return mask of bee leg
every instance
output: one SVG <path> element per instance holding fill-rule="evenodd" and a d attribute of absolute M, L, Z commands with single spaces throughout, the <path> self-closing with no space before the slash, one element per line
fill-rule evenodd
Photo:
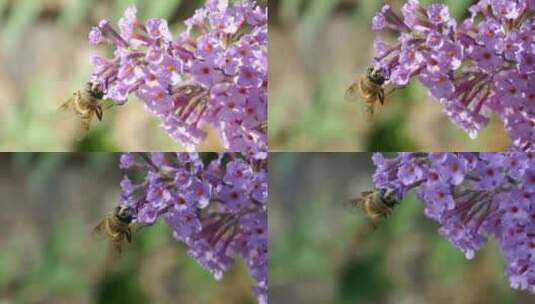
<path fill-rule="evenodd" d="M 389 96 L 393 93 L 399 88 L 403 88 L 406 86 L 401 86 L 403 87 L 391 87 L 389 91 L 383 95 L 388 96 Z"/>
<path fill-rule="evenodd" d="M 68 101 L 62 104 L 58 109 L 58 111 L 64 111 L 68 109 L 69 109 L 70 101 L 69 99 Z"/>
<path fill-rule="evenodd" d="M 115 257 L 119 257 L 122 253 L 122 249 L 121 242 L 117 241 L 115 241 L 111 243 L 112 247 L 112 255 Z"/>
<path fill-rule="evenodd" d="M 382 89 L 377 93 L 378 97 L 378 98 L 382 106 L 384 104 L 385 94 L 383 89 Z"/>
<path fill-rule="evenodd" d="M 97 105 L 95 109 L 95 112 L 98 119 L 100 121 L 102 120 L 103 112 L 102 107 L 99 105 Z"/>
<path fill-rule="evenodd" d="M 101 222 L 94 228 L 91 234 L 92 238 L 95 238 L 98 234 L 103 232 L 104 229 L 106 229 L 105 224 L 105 222 Z"/>
<path fill-rule="evenodd" d="M 380 219 L 376 218 L 375 218 L 370 221 L 371 230 L 374 231 L 377 229 L 380 223 Z"/>
<path fill-rule="evenodd" d="M 132 239 L 132 233 L 130 229 L 128 229 L 125 231 L 125 235 L 128 242 L 131 243 Z"/>

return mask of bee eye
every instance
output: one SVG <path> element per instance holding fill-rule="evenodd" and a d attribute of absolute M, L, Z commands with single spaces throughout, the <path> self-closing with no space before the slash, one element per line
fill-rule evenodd
<path fill-rule="evenodd" d="M 397 201 L 395 191 L 391 189 L 381 189 L 381 193 L 385 199 L 386 200 Z"/>
<path fill-rule="evenodd" d="M 386 194 L 386 195 L 385 199 L 391 203 L 391 204 L 395 204 L 398 203 L 398 198 L 394 190 L 388 190 Z"/>
<path fill-rule="evenodd" d="M 120 206 L 116 208 L 116 213 L 117 217 L 126 221 L 131 221 L 133 218 L 133 209 L 129 207 L 124 206 Z"/>

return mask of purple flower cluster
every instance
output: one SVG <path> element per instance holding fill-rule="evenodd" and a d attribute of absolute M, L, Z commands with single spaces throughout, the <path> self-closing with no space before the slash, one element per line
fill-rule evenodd
<path fill-rule="evenodd" d="M 173 39 L 165 19 L 150 19 L 143 23 L 137 20 L 135 7 L 128 8 L 119 22 L 119 34 L 112 28 L 107 20 L 103 20 L 89 32 L 89 42 L 93 45 L 107 43 L 115 47 L 114 57 L 110 59 L 93 55 L 92 63 L 94 68 L 91 80 L 103 88 L 106 97 L 120 104 L 126 103 L 129 94 L 134 94 L 144 102 L 147 110 L 160 118 L 164 129 L 175 140 L 193 151 L 206 137 L 204 128 L 210 125 L 218 132 L 226 150 L 255 153 L 267 151 L 267 101 L 268 71 L 267 50 L 268 39 L 267 28 L 267 9 L 256 5 L 255 0 L 242 0 L 231 6 L 226 0 L 207 0 L 205 6 L 197 10 L 191 18 L 185 21 L 186 30 Z"/>
<path fill-rule="evenodd" d="M 219 280 L 232 265 L 237 256 L 241 256 L 245 261 L 256 284 L 255 291 L 259 303 L 267 303 L 267 253 L 268 249 L 267 202 L 267 159 L 250 157 L 245 154 L 223 153 L 219 154 L 175 153 L 130 154 L 126 153 L 121 156 L 120 166 L 126 173 L 121 183 L 122 195 L 122 204 L 131 207 L 135 210 L 135 221 L 142 224 L 151 225 L 159 218 L 163 218 L 172 229 L 174 238 L 186 244 L 189 249 L 188 253 Z"/>
<path fill-rule="evenodd" d="M 470 17 L 459 24 L 450 16 L 448 7 L 442 4 L 434 4 L 424 7 L 416 0 L 408 0 L 401 9 L 402 17 L 393 12 L 386 4 L 372 20 L 372 28 L 376 30 L 391 29 L 399 33 L 399 40 L 391 45 L 378 38 L 375 42 L 375 64 L 383 69 L 391 84 L 398 86 L 406 86 L 413 77 L 417 77 L 434 98 L 438 99 L 443 106 L 446 114 L 453 122 L 474 138 L 480 129 L 488 124 L 490 113 L 494 112 L 500 117 L 512 139 L 514 149 L 521 151 L 535 151 L 535 15 L 535 2 L 531 0 L 481 0 L 470 8 Z"/>
<path fill-rule="evenodd" d="M 520 152 L 502 153 L 401 153 L 395 158 L 387 159 L 381 154 L 374 154 L 373 159 L 377 169 L 373 179 L 377 188 L 394 190 L 401 200 L 410 189 L 416 189 L 418 198 L 425 204 L 425 214 L 438 222 L 441 226 L 439 232 L 470 259 L 492 236 L 498 241 L 507 263 L 507 273 L 512 288 L 527 290 L 535 294 L 535 154 Z"/>

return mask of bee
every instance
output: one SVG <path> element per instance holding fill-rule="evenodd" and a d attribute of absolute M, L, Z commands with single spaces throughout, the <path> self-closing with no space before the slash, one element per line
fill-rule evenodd
<path fill-rule="evenodd" d="M 381 221 L 391 215 L 393 209 L 399 202 L 393 190 L 387 189 L 374 189 L 376 190 L 362 192 L 361 196 L 350 201 L 351 206 L 359 207 L 366 217 L 371 223 L 373 230 L 375 230 Z"/>
<path fill-rule="evenodd" d="M 70 110 L 74 112 L 81 120 L 81 127 L 84 133 L 88 133 L 93 116 L 96 116 L 100 122 L 103 116 L 102 99 L 104 95 L 101 86 L 88 81 L 84 90 L 78 90 L 74 92 L 72 97 L 70 98 L 59 107 L 59 110 L 67 111 Z"/>
<path fill-rule="evenodd" d="M 369 118 L 373 117 L 375 110 L 375 105 L 378 100 L 382 106 L 385 100 L 385 96 L 384 85 L 387 80 L 383 68 L 369 67 L 366 74 L 359 77 L 356 81 L 352 83 L 346 91 L 345 96 L 346 100 L 353 101 L 351 100 L 361 99 Z"/>
<path fill-rule="evenodd" d="M 104 235 L 109 241 L 111 246 L 112 252 L 115 256 L 119 256 L 122 252 L 122 249 L 125 242 L 131 243 L 132 239 L 132 232 L 137 228 L 133 226 L 134 212 L 131 207 L 119 206 L 114 209 L 113 213 L 107 215 L 93 230 L 93 236 L 98 235 Z"/>

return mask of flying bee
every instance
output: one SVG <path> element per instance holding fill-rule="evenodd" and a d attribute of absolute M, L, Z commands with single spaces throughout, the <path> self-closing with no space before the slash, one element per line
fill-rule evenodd
<path fill-rule="evenodd" d="M 387 80 L 383 68 L 369 67 L 365 75 L 361 75 L 357 80 L 352 83 L 346 91 L 345 95 L 345 99 L 351 101 L 359 99 L 361 100 L 369 117 L 373 117 L 375 110 L 375 105 L 378 100 L 382 106 L 385 100 L 385 96 L 384 85 Z"/>
<path fill-rule="evenodd" d="M 91 82 L 88 82 L 84 90 L 78 90 L 73 93 L 73 96 L 60 106 L 58 110 L 71 110 L 81 119 L 81 126 L 84 133 L 88 133 L 91 122 L 94 116 L 96 116 L 100 122 L 102 120 L 103 112 L 102 105 L 101 105 L 104 94 L 100 86 Z"/>
<path fill-rule="evenodd" d="M 354 206 L 359 207 L 364 214 L 366 218 L 370 220 L 373 229 L 376 229 L 379 223 L 391 215 L 393 209 L 399 202 L 393 190 L 387 189 L 374 189 L 376 190 L 362 192 L 361 196 L 350 201 L 351 205 Z"/>
<path fill-rule="evenodd" d="M 119 206 L 114 209 L 113 213 L 107 215 L 93 230 L 93 235 L 104 235 L 109 241 L 111 246 L 112 252 L 115 256 L 119 256 L 121 254 L 123 246 L 126 240 L 129 244 L 132 240 L 132 232 L 137 228 L 133 226 L 134 215 L 134 211 L 131 207 Z"/>

